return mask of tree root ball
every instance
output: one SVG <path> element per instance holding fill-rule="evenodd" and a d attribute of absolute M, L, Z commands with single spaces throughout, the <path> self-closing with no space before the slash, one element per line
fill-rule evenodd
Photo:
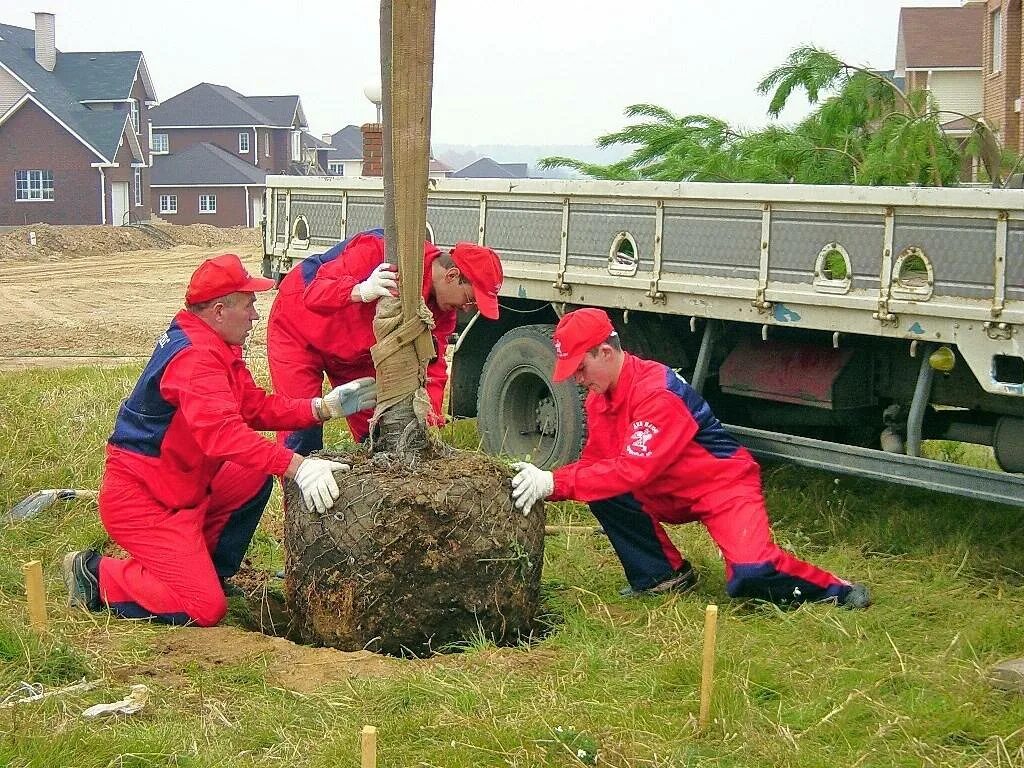
<path fill-rule="evenodd" d="M 501 644 L 518 643 L 536 632 L 544 538 L 543 504 L 525 516 L 510 503 L 510 469 L 489 456 L 447 449 L 447 456 L 420 458 L 410 464 L 384 454 L 321 455 L 353 465 L 351 471 L 336 474 L 342 495 L 324 516 L 306 508 L 296 484 L 288 482 L 285 489 L 286 598 L 291 615 L 291 636 L 302 642 L 326 645 L 349 651 L 363 648 L 395 655 L 427 655 L 482 638 Z"/>

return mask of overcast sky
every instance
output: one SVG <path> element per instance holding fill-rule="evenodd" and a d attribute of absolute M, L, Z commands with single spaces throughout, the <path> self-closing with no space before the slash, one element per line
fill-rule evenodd
<path fill-rule="evenodd" d="M 899 9 L 902 5 L 957 6 L 960 0 L 733 0 L 588 0 L 437 0 L 432 138 L 439 143 L 490 144 L 591 144 L 596 136 L 624 126 L 623 108 L 632 103 L 653 102 L 678 114 L 709 113 L 746 127 L 764 125 L 767 99 L 756 94 L 755 83 L 797 46 L 811 44 L 827 48 L 852 63 L 885 69 L 893 66 Z M 378 1 L 372 0 L 169 0 L 165 2 L 117 3 L 112 0 L 1 0 L 0 21 L 31 29 L 35 10 L 55 12 L 57 45 L 63 51 L 143 50 L 159 99 L 164 100 L 202 81 L 224 84 L 246 95 L 299 94 L 314 135 L 374 120 L 374 106 L 363 96 L 363 86 L 379 77 Z M 806 106 L 788 110 L 782 117 L 794 120 L 806 113 Z"/>

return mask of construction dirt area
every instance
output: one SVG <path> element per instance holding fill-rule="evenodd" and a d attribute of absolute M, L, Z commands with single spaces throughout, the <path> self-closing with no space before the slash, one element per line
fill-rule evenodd
<path fill-rule="evenodd" d="M 226 252 L 236 252 L 254 275 L 259 271 L 262 254 L 261 236 L 258 229 L 237 228 L 221 229 L 206 225 L 158 225 L 152 228 L 36 225 L 0 233 L 0 340 L 0 370 L 123 362 L 136 358 L 149 358 L 155 340 L 164 329 L 174 313 L 182 307 L 185 288 L 192 271 L 205 259 Z M 263 354 L 266 315 L 271 298 L 263 295 L 258 305 L 262 319 L 251 340 L 256 355 Z"/>

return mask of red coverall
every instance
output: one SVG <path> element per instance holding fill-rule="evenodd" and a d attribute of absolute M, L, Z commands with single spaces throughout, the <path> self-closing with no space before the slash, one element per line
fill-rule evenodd
<path fill-rule="evenodd" d="M 369 350 L 376 342 L 372 326 L 377 302 L 365 303 L 351 300 L 351 291 L 385 260 L 383 230 L 372 230 L 358 234 L 334 246 L 326 253 L 306 259 L 283 279 L 269 316 L 268 335 L 268 360 L 274 391 L 285 396 L 310 398 L 322 395 L 324 373 L 334 387 L 356 378 L 376 375 Z M 433 412 L 427 423 L 443 425 L 442 408 L 444 387 L 448 376 L 445 355 L 448 338 L 454 331 L 458 314 L 454 311 L 442 312 L 432 297 L 431 266 L 441 251 L 428 242 L 424 247 L 424 273 L 422 295 L 434 318 L 433 336 L 437 355 L 427 368 L 427 389 Z M 279 432 L 278 442 L 304 455 L 322 448 L 322 426 L 294 433 Z M 366 409 L 347 418 L 354 439 L 361 442 L 368 434 L 372 411 Z"/>
<path fill-rule="evenodd" d="M 130 397 L 122 405 L 106 449 L 107 459 L 98 501 L 101 518 L 110 536 L 131 555 L 128 559 L 102 557 L 99 567 L 100 596 L 113 611 L 128 618 L 153 618 L 172 623 L 216 624 L 227 611 L 221 580 L 237 571 L 270 493 L 272 475 L 283 475 L 294 453 L 266 439 L 255 431 L 305 427 L 318 422 L 308 401 L 267 394 L 255 384 L 238 347 L 229 346 L 201 318 L 181 310 L 161 339 Z"/>
<path fill-rule="evenodd" d="M 683 559 L 661 524 L 701 521 L 720 549 L 725 561 L 728 594 L 791 603 L 835 598 L 841 603 L 849 592 L 851 584 L 784 551 L 773 542 L 762 493 L 759 468 L 747 450 L 726 431 L 700 395 L 668 367 L 627 354 L 614 390 L 605 394 L 590 393 L 586 399 L 587 441 L 579 461 L 555 470 L 552 500 L 573 499 L 587 502 L 605 530 L 624 567 L 628 581 L 635 590 L 649 589 L 681 567 Z"/>

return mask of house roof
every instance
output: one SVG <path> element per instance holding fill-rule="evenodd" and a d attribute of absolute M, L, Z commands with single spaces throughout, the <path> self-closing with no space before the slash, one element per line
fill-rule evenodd
<path fill-rule="evenodd" d="M 108 101 L 128 99 L 136 73 L 141 70 L 148 97 L 155 98 L 141 52 L 57 53 L 57 63 L 52 73 L 36 63 L 34 49 L 34 30 L 0 24 L 0 65 L 28 87 L 28 98 L 35 102 L 75 135 L 103 161 L 113 162 L 129 116 L 128 111 L 92 110 L 79 102 L 85 100 Z"/>
<path fill-rule="evenodd" d="M 451 174 L 452 178 L 527 178 L 527 163 L 499 163 L 488 157 L 484 157 Z"/>
<path fill-rule="evenodd" d="M 332 135 L 331 147 L 336 151 L 331 160 L 361 160 L 363 156 L 362 147 L 362 133 L 359 127 L 353 125 L 349 125 Z"/>
<path fill-rule="evenodd" d="M 431 157 L 429 158 L 428 167 L 429 172 L 446 173 L 450 173 L 453 169 L 444 163 Z"/>
<path fill-rule="evenodd" d="M 332 145 L 326 143 L 307 132 L 302 132 L 300 140 L 302 148 L 313 148 L 320 150 L 333 151 Z"/>
<path fill-rule="evenodd" d="M 925 69 L 949 67 L 981 68 L 984 17 L 986 13 L 984 3 L 956 7 L 906 7 L 901 9 L 897 47 L 897 72 L 906 69 Z"/>
<path fill-rule="evenodd" d="M 178 186 L 261 185 L 265 184 L 266 172 L 211 143 L 203 142 L 191 146 L 184 151 L 169 155 L 154 155 L 150 183 L 155 186 Z"/>
<path fill-rule="evenodd" d="M 276 128 L 290 128 L 296 124 L 305 129 L 305 118 L 297 95 L 247 97 L 228 87 L 204 82 L 174 96 L 148 111 L 154 128 L 189 126 L 212 126 L 251 127 L 255 125 Z"/>

